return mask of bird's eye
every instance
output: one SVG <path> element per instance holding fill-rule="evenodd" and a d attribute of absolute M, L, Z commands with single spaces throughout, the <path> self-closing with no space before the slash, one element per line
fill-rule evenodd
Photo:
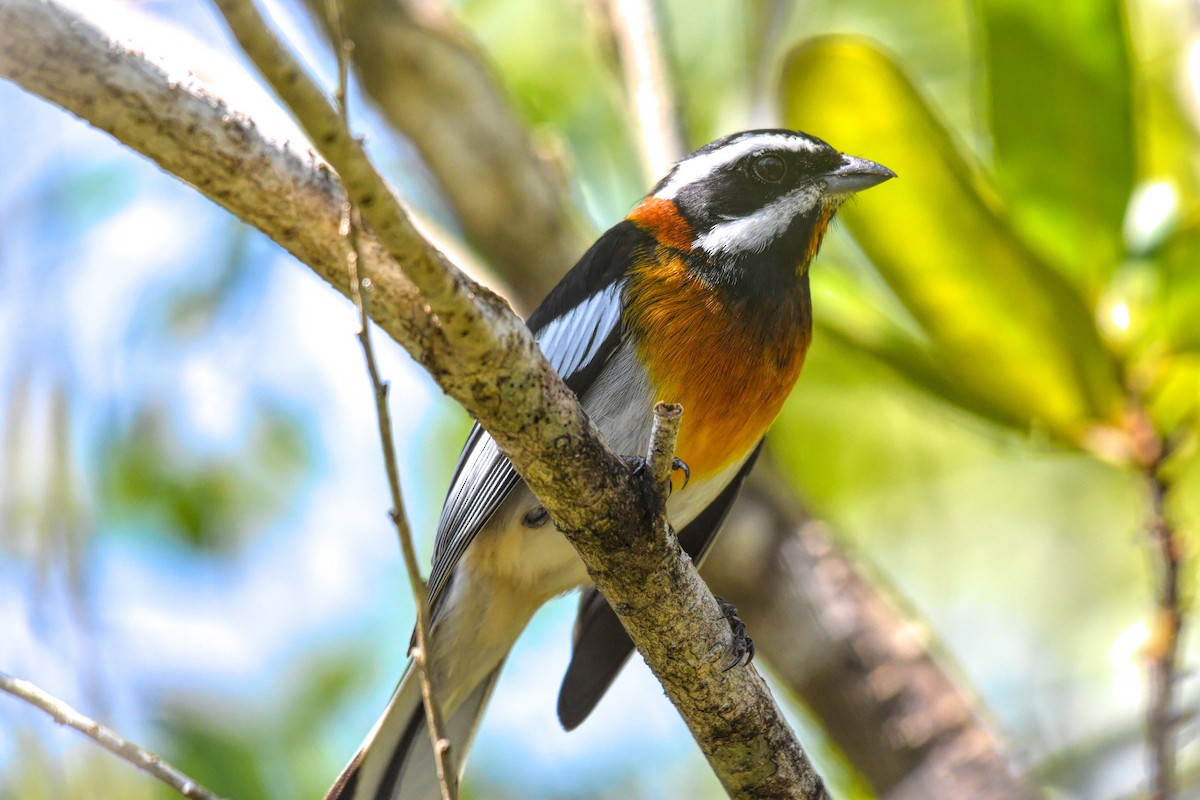
<path fill-rule="evenodd" d="M 767 154 L 756 157 L 752 162 L 751 167 L 754 174 L 757 178 L 767 183 L 778 183 L 783 180 L 787 172 L 786 162 L 780 156 L 772 154 Z"/>

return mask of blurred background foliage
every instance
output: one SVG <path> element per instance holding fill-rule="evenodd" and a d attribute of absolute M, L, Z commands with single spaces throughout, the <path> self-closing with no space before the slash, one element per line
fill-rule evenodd
<path fill-rule="evenodd" d="M 991 713 L 1017 755 L 1057 797 L 1121 798 L 1144 787 L 1144 661 L 1155 641 L 1156 554 L 1146 543 L 1151 473 L 1167 488 L 1167 510 L 1189 555 L 1200 507 L 1196 451 L 1200 376 L 1200 216 L 1197 163 L 1200 9 L 1184 0 L 1042 3 L 1024 0 L 713 1 L 661 3 L 667 47 L 690 145 L 745 127 L 785 123 L 892 167 L 901 177 L 845 209 L 812 274 L 817 338 L 799 387 L 771 436 L 771 448 L 809 508 L 906 597 Z M 156 749 L 222 795 L 245 798 L 317 797 L 371 724 L 399 672 L 412 615 L 391 533 L 367 386 L 347 304 L 257 235 L 96 133 L 8 85 L 0 86 L 0 123 L 11 158 L 0 201 L 0 405 L 3 421 L 0 668 L 30 678 Z M 468 797 L 717 797 L 719 790 L 651 678 L 632 668 L 588 725 L 568 738 L 556 729 L 549 695 L 566 661 L 568 601 L 542 613 L 514 656 L 481 734 L 466 784 Z M 462 0 L 448 5 L 481 44 L 539 143 L 561 166 L 584 218 L 598 231 L 621 217 L 646 189 L 619 84 L 588 3 Z M 0 702 L 0 797 L 166 797 L 168 793 L 12 701 Z M 425 549 L 466 421 L 396 349 L 384 347 L 409 505 Z M 162 23 L 141 31 L 149 52 L 177 51 L 206 79 L 237 57 L 204 4 L 148 2 L 83 4 L 85 12 L 119 28 L 135 17 Z M 415 156 L 359 99 L 359 118 L 379 161 L 401 190 L 452 232 L 457 226 Z M 303 10 L 281 0 L 265 4 L 306 59 L 328 80 L 332 61 Z M 797 721 L 841 796 L 870 796 L 798 708 Z M 1181 769 L 1188 792 L 1200 792 L 1200 764 L 1186 726 Z M 1197 687 L 1185 671 L 1178 702 L 1192 709 Z M 1184 664 L 1196 664 L 1196 647 L 1185 637 Z"/>

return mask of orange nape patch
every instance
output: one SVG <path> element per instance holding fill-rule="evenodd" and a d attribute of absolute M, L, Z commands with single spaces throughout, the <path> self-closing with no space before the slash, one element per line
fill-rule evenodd
<path fill-rule="evenodd" d="M 679 254 L 659 245 L 656 255 L 634 265 L 627 288 L 625 320 L 650 378 L 656 401 L 679 403 L 684 407 L 676 454 L 687 464 L 694 478 L 717 473 L 748 453 L 771 425 L 799 375 L 811 337 L 811 315 L 806 276 L 797 275 L 794 291 L 768 298 L 734 299 L 690 271 Z"/>
<path fill-rule="evenodd" d="M 626 217 L 644 231 L 649 234 L 660 244 L 686 252 L 691 250 L 694 234 L 692 228 L 679 212 L 677 204 L 672 200 L 666 200 L 651 195 L 643 201 Z"/>

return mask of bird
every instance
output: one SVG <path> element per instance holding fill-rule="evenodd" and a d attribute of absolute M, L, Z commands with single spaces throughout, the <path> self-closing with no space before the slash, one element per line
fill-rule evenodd
<path fill-rule="evenodd" d="M 761 447 L 764 436 L 799 376 L 813 333 L 808 269 L 839 206 L 854 194 L 896 176 L 879 163 L 842 153 L 815 136 L 788 129 L 755 129 L 727 135 L 683 157 L 626 217 L 600 236 L 526 321 L 546 356 L 615 451 L 626 455 L 644 451 L 656 401 L 683 404 L 676 454 L 687 473 L 674 477 L 666 511 L 684 550 L 700 564 Z M 570 731 L 593 710 L 634 649 L 615 614 L 591 583 L 578 556 L 487 432 L 476 423 L 465 441 L 439 519 L 429 580 L 430 640 L 428 662 L 435 678 L 453 765 L 459 774 L 508 653 L 538 607 L 555 597 L 582 588 L 571 659 L 558 696 L 558 720 Z M 326 796 L 326 800 L 430 800 L 441 796 L 417 676 L 411 661 L 380 719 Z M 753 651 L 748 640 L 730 663 L 743 663 Z"/>

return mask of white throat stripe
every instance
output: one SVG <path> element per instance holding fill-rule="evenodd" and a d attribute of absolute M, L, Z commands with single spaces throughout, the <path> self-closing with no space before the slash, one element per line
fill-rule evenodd
<path fill-rule="evenodd" d="M 734 219 L 716 225 L 695 240 L 692 247 L 701 249 L 712 255 L 762 252 L 784 233 L 794 219 L 812 208 L 821 199 L 821 190 L 816 185 L 808 185 L 788 193 L 748 216 Z"/>
<path fill-rule="evenodd" d="M 673 200 L 682 188 L 713 173 L 718 169 L 756 151 L 774 149 L 791 150 L 797 152 L 815 152 L 820 145 L 796 135 L 769 133 L 753 135 L 737 140 L 720 148 L 679 162 L 667 183 L 654 195 L 660 199 Z"/>

